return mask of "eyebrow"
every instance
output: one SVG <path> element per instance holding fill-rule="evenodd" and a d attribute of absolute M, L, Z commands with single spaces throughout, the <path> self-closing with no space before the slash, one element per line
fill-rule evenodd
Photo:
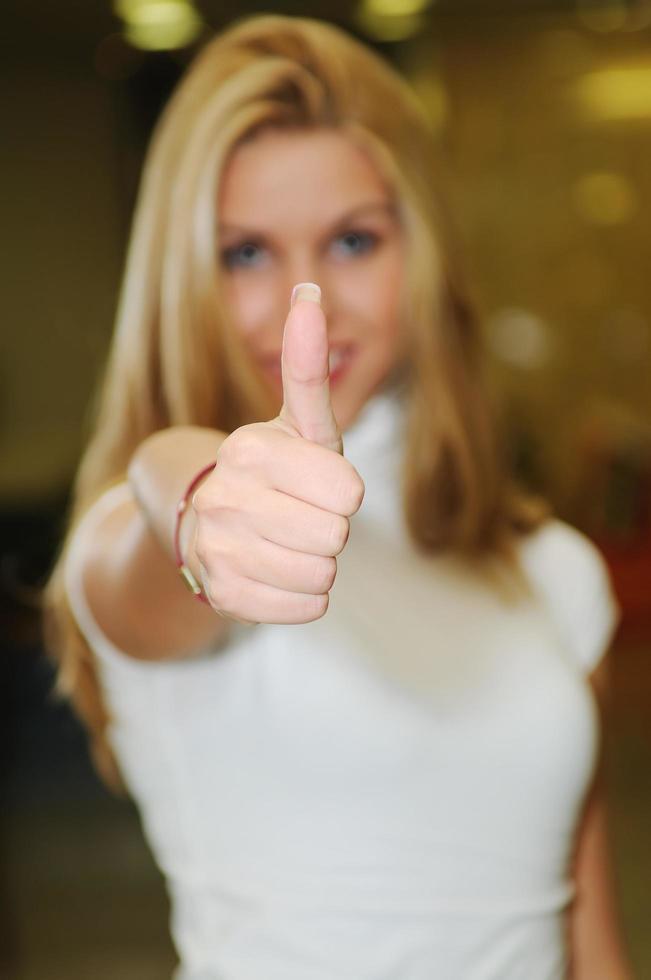
<path fill-rule="evenodd" d="M 335 220 L 331 226 L 331 231 L 343 225 L 363 213 L 380 210 L 389 212 L 394 216 L 396 212 L 396 203 L 392 200 L 384 200 L 386 201 L 367 202 L 357 206 L 342 214 L 339 218 Z M 219 232 L 230 231 L 234 231 L 261 238 L 265 237 L 255 230 L 232 224 L 219 222 Z"/>

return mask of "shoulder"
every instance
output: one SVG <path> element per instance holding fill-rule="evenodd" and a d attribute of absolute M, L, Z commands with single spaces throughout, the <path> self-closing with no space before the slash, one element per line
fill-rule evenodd
<path fill-rule="evenodd" d="M 83 514 L 72 531 L 69 544 L 64 557 L 64 579 L 66 592 L 71 611 L 88 643 L 102 659 L 121 660 L 127 661 L 127 655 L 114 645 L 99 624 L 108 617 L 105 605 L 105 579 L 107 571 L 107 556 L 113 556 L 116 550 L 115 545 L 135 509 L 135 502 L 128 483 L 119 483 L 100 495 Z M 114 619 L 114 609 L 109 609 L 108 618 Z"/>
<path fill-rule="evenodd" d="M 586 673 L 592 671 L 607 649 L 619 620 L 619 609 L 606 563 L 598 549 L 588 537 L 567 523 L 554 518 L 548 520 L 540 527 L 521 539 L 519 549 L 521 564 L 530 583 L 546 604 L 559 629 L 575 654 L 579 665 Z"/>
<path fill-rule="evenodd" d="M 103 492 L 86 510 L 73 528 L 66 557 L 66 570 L 69 579 L 74 572 L 78 573 L 97 564 L 97 556 L 105 550 L 104 545 L 108 542 L 115 544 L 115 533 L 119 526 L 123 525 L 135 508 L 135 502 L 128 483 L 120 483 Z"/>
<path fill-rule="evenodd" d="M 520 540 L 520 554 L 527 571 L 543 577 L 550 573 L 557 577 L 588 576 L 592 579 L 608 579 L 608 573 L 606 564 L 594 543 L 584 534 L 572 526 L 559 519 L 552 518 Z"/>
<path fill-rule="evenodd" d="M 128 483 L 120 483 L 103 492 L 85 511 L 72 530 L 66 558 L 66 569 L 69 573 L 73 567 L 77 572 L 80 567 L 91 563 L 97 551 L 97 544 L 111 538 L 117 524 L 122 523 L 136 505 Z"/>

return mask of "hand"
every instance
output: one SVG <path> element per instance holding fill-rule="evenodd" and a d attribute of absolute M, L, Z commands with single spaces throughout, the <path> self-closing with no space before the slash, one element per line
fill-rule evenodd
<path fill-rule="evenodd" d="M 215 611 L 244 623 L 306 623 L 320 618 L 326 612 L 337 569 L 336 557 L 344 548 L 349 535 L 349 517 L 359 509 L 364 495 L 364 484 L 356 469 L 343 455 L 342 438 L 330 403 L 327 323 L 319 302 L 299 298 L 286 319 L 281 355 L 283 403 L 279 416 L 267 422 L 247 424 L 232 432 L 219 447 L 216 468 L 193 497 L 197 519 L 195 549 L 206 594 Z"/>

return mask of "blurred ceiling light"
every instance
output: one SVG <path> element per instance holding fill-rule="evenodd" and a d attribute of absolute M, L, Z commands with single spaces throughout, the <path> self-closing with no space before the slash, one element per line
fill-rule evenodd
<path fill-rule="evenodd" d="M 499 359 L 517 368 L 528 370 L 541 369 L 549 360 L 552 353 L 552 341 L 547 324 L 539 317 L 524 308 L 503 308 L 495 313 L 488 321 L 488 341 L 493 352 Z"/>
<path fill-rule="evenodd" d="M 114 7 L 116 13 L 123 19 L 125 26 L 125 37 L 133 46 L 147 50 L 168 50 L 184 47 L 196 39 L 203 27 L 203 21 L 190 0 L 115 0 Z"/>
<path fill-rule="evenodd" d="M 615 68 L 600 70 L 585 74 L 578 80 L 573 88 L 573 96 L 580 111 L 589 118 L 600 120 L 610 120 L 651 117 L 651 67 Z"/>
<path fill-rule="evenodd" d="M 630 219 L 636 211 L 637 203 L 635 189 L 628 179 L 616 173 L 588 173 L 577 180 L 572 189 L 572 195 L 577 212 L 590 223 L 605 226 L 611 226 L 623 223 Z"/>
<path fill-rule="evenodd" d="M 379 41 L 398 41 L 406 39 L 419 33 L 425 26 L 425 13 L 433 0 L 361 0 L 355 14 L 355 18 L 360 27 L 369 35 Z"/>
<path fill-rule="evenodd" d="M 362 6 L 371 14 L 382 17 L 410 16 L 424 12 L 431 4 L 431 0 L 364 0 Z"/>

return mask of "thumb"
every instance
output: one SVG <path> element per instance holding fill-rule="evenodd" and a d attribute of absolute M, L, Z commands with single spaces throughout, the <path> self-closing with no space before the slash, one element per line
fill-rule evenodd
<path fill-rule="evenodd" d="M 327 324 L 320 302 L 320 288 L 314 283 L 300 283 L 293 290 L 290 310 L 284 328 L 281 359 L 283 391 L 283 403 L 279 418 L 292 426 L 305 438 L 338 452 L 343 452 L 342 440 L 330 401 L 329 372 L 329 352 Z"/>

